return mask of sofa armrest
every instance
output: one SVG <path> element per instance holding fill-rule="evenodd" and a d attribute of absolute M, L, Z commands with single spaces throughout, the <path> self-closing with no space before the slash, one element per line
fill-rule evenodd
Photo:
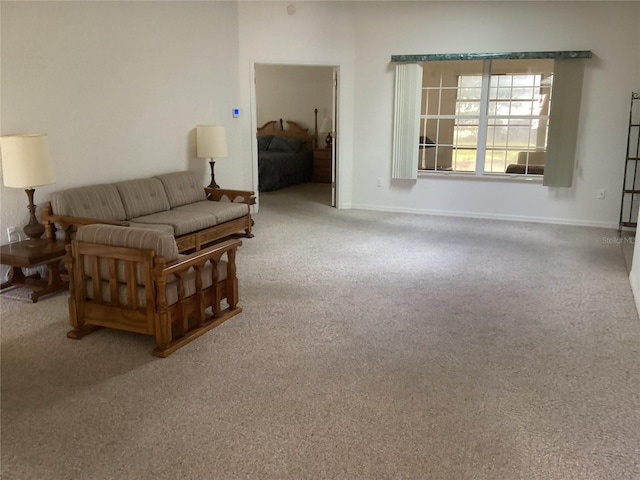
<path fill-rule="evenodd" d="M 205 187 L 205 191 L 209 200 L 216 201 L 228 201 L 238 203 L 244 203 L 248 205 L 255 205 L 255 192 L 251 191 L 235 190 L 231 189 L 211 188 Z"/>
<path fill-rule="evenodd" d="M 71 225 L 80 226 L 95 224 L 101 224 L 117 226 L 129 226 L 129 221 L 112 221 L 99 219 L 95 219 L 82 217 L 52 215 L 48 217 L 48 220 L 62 225 L 65 224 Z"/>
<path fill-rule="evenodd" d="M 201 250 L 192 253 L 170 262 L 163 264 L 159 272 L 164 278 L 179 273 L 197 265 L 201 265 L 205 261 L 212 259 L 219 260 L 226 252 L 234 252 L 242 245 L 242 241 L 237 239 L 225 241 Z"/>
<path fill-rule="evenodd" d="M 125 221 L 114 221 L 81 217 L 61 215 L 57 215 L 52 212 L 50 202 L 44 206 L 42 214 L 42 219 L 48 239 L 55 236 L 55 224 L 59 225 L 65 232 L 65 240 L 70 243 L 72 227 L 79 227 L 85 225 L 98 224 L 102 224 L 118 226 L 129 226 L 129 222 Z"/>

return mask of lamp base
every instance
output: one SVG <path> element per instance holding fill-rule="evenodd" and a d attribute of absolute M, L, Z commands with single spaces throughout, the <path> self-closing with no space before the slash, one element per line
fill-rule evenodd
<path fill-rule="evenodd" d="M 220 188 L 218 184 L 215 181 L 214 167 L 215 163 L 213 160 L 210 160 L 211 174 L 211 182 L 208 186 L 208 188 Z"/>
<path fill-rule="evenodd" d="M 25 189 L 29 202 L 28 208 L 30 213 L 30 219 L 28 224 L 23 227 L 23 231 L 28 238 L 33 240 L 41 238 L 45 231 L 45 226 L 38 222 L 35 214 L 36 210 L 36 206 L 33 201 L 35 189 L 31 188 L 29 189 Z"/>

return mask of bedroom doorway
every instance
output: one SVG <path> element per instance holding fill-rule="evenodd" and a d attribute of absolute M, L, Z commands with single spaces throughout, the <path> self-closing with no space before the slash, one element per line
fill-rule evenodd
<path fill-rule="evenodd" d="M 255 121 L 256 131 L 270 122 L 275 122 L 276 129 L 284 130 L 283 135 L 294 135 L 298 128 L 306 129 L 308 133 L 313 165 L 311 173 L 303 172 L 283 172 L 283 188 L 298 182 L 308 182 L 309 188 L 327 192 L 320 197 L 322 203 L 336 207 L 338 198 L 337 185 L 338 162 L 337 156 L 338 106 L 338 67 L 321 65 L 276 64 L 264 63 L 254 63 L 254 99 L 252 117 Z M 269 191 L 261 187 L 260 176 L 265 177 L 265 165 L 260 165 L 260 154 L 261 142 L 258 142 L 258 153 L 254 152 L 254 170 L 257 180 L 259 192 Z M 269 189 L 275 189 L 272 173 L 270 178 L 262 182 Z"/>

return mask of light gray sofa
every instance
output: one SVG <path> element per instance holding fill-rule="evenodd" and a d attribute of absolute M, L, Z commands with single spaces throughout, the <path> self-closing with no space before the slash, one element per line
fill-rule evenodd
<path fill-rule="evenodd" d="M 152 229 L 170 233 L 174 236 L 180 252 L 199 250 L 205 246 L 240 233 L 246 237 L 253 237 L 250 207 L 255 201 L 252 191 L 203 188 L 199 176 L 192 172 L 184 171 L 155 176 L 147 178 L 73 188 L 52 193 L 50 202 L 44 206 L 42 218 L 49 239 L 55 236 L 59 227 L 65 232 L 65 240 L 70 241 L 79 226 L 98 223 Z"/>

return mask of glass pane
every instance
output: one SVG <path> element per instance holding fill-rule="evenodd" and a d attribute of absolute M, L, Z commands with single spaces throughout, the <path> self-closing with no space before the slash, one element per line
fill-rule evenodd
<path fill-rule="evenodd" d="M 516 147 L 522 149 L 528 149 L 529 145 L 529 141 L 530 129 L 526 127 L 510 127 L 508 137 L 508 145 L 512 148 Z"/>
<path fill-rule="evenodd" d="M 494 104 L 495 104 L 495 109 L 496 115 L 509 115 L 510 113 L 511 102 L 507 102 L 500 101 L 496 102 L 490 102 Z"/>
<path fill-rule="evenodd" d="M 487 150 L 485 153 L 485 167 L 483 171 L 493 173 L 504 173 L 506 166 L 506 151 L 502 150 Z"/>
<path fill-rule="evenodd" d="M 466 147 L 477 148 L 478 140 L 478 126 L 466 126 L 457 125 L 455 133 L 455 140 L 454 144 L 459 147 Z"/>
<path fill-rule="evenodd" d="M 505 88 L 497 88 L 496 90 L 496 94 L 495 98 L 501 100 L 510 100 L 512 97 L 512 89 L 509 87 Z"/>
<path fill-rule="evenodd" d="M 419 150 L 419 161 L 418 170 L 434 170 L 435 168 L 436 149 L 435 145 L 431 145 L 427 146 L 422 146 Z"/>
<path fill-rule="evenodd" d="M 456 115 L 473 115 L 478 116 L 480 113 L 480 101 L 463 101 L 457 102 L 457 106 Z"/>
<path fill-rule="evenodd" d="M 481 86 L 482 82 L 482 75 L 466 75 L 460 77 L 459 86 L 469 88 L 474 87 L 479 90 Z"/>
<path fill-rule="evenodd" d="M 520 75 L 527 76 L 531 74 L 552 75 L 554 64 L 554 59 L 530 59 L 526 60 L 516 59 L 501 59 L 497 60 L 492 60 L 491 67 L 491 75 L 501 75 L 508 74 L 516 77 Z"/>
<path fill-rule="evenodd" d="M 525 88 L 521 87 L 519 88 L 514 88 L 512 91 L 512 98 L 523 99 L 530 99 L 534 98 L 534 89 L 533 87 L 529 87 Z"/>
<path fill-rule="evenodd" d="M 456 124 L 459 125 L 464 126 L 469 125 L 478 126 L 479 122 L 479 117 L 463 117 L 457 119 Z"/>
<path fill-rule="evenodd" d="M 429 116 L 460 115 L 478 115 L 481 95 L 481 90 L 483 66 L 483 61 L 438 61 L 423 63 L 423 84 L 421 114 Z M 445 126 L 442 134 L 447 144 L 451 144 L 453 137 L 453 126 Z"/>
<path fill-rule="evenodd" d="M 519 151 L 509 150 L 507 151 L 506 152 L 506 163 L 507 165 L 511 164 L 515 164 L 518 163 L 518 159 Z"/>
<path fill-rule="evenodd" d="M 502 147 L 506 147 L 507 143 L 508 135 L 508 126 L 494 126 L 492 127 L 488 127 L 487 134 L 487 139 L 486 146 L 489 150 L 489 148 Z"/>
<path fill-rule="evenodd" d="M 464 87 L 460 86 L 458 96 L 459 100 L 480 100 L 481 96 L 481 88 L 472 88 Z M 460 83 L 462 84 L 464 79 L 470 77 L 460 77 Z"/>
<path fill-rule="evenodd" d="M 527 115 L 538 114 L 534 110 L 534 104 L 537 109 L 538 102 L 528 101 L 519 101 L 517 102 L 513 102 L 511 108 L 511 115 Z"/>
<path fill-rule="evenodd" d="M 476 149 L 466 149 L 456 148 L 453 153 L 453 164 L 452 166 L 453 170 L 460 172 L 474 172 L 475 170 L 477 151 Z"/>
<path fill-rule="evenodd" d="M 435 153 L 436 159 L 436 170 L 444 170 L 448 171 L 452 170 L 452 147 L 448 146 L 442 147 L 438 146 Z"/>
<path fill-rule="evenodd" d="M 422 89 L 422 100 L 421 115 L 437 115 L 439 109 L 440 89 L 433 89 Z"/>
<path fill-rule="evenodd" d="M 454 129 L 455 121 L 452 119 L 438 119 L 437 122 L 437 133 L 435 139 L 437 144 L 446 145 L 452 145 L 454 136 Z"/>
<path fill-rule="evenodd" d="M 513 82 L 514 87 L 523 86 L 525 86 L 534 85 L 535 75 L 514 75 L 512 76 L 513 80 L 512 84 Z"/>
<path fill-rule="evenodd" d="M 420 123 L 420 146 L 429 145 L 435 143 L 437 128 L 437 120 L 430 119 L 426 120 L 422 119 Z"/>

